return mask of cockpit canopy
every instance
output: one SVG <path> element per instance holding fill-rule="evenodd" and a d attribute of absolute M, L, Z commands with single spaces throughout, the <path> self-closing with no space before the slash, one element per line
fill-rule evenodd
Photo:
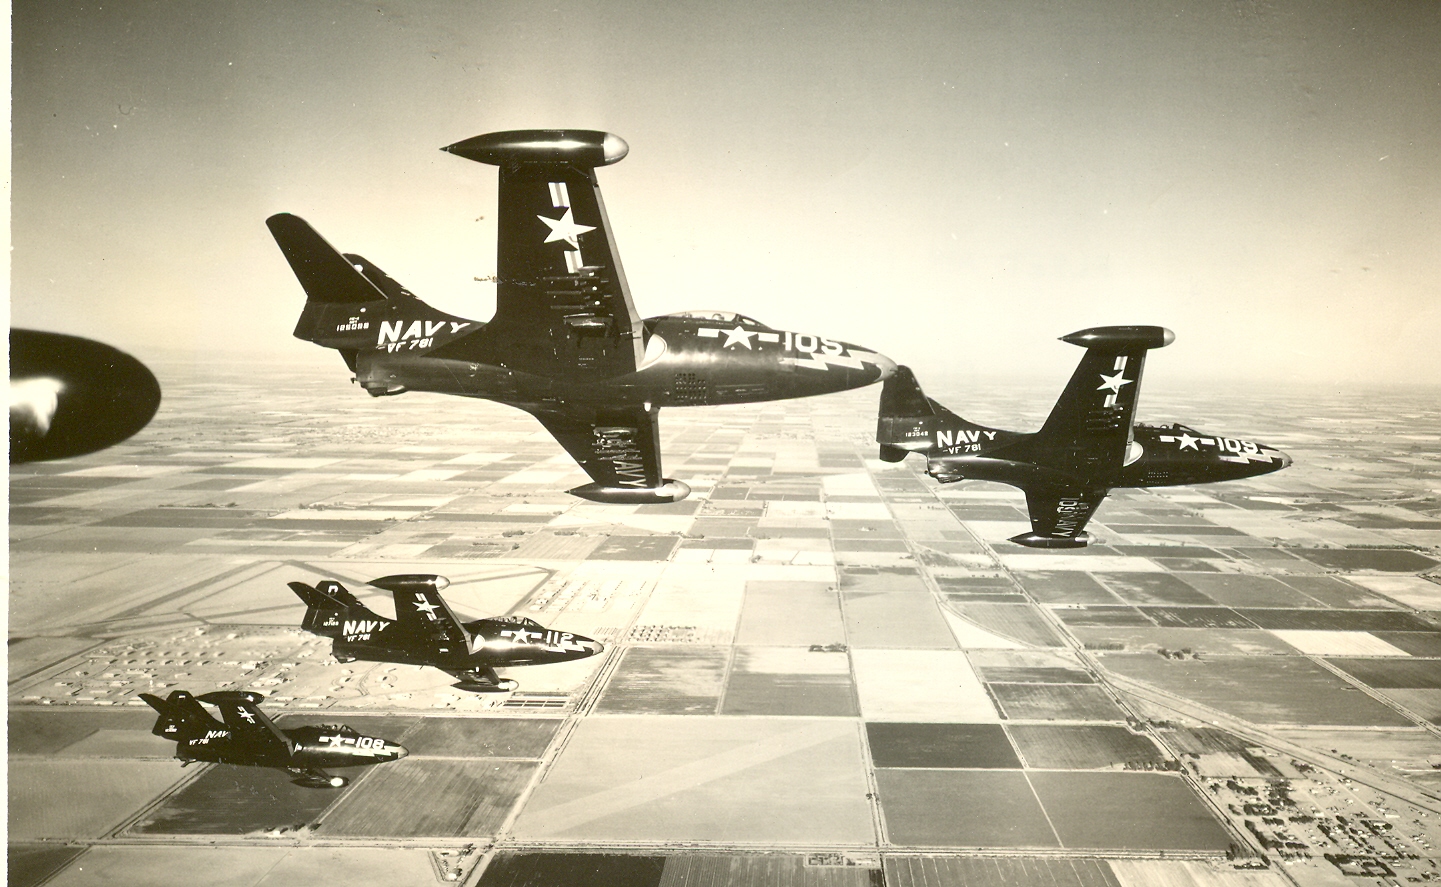
<path fill-rule="evenodd" d="M 690 310 L 675 313 L 668 316 L 710 321 L 725 324 L 733 323 L 748 326 L 765 327 L 766 325 L 750 317 L 735 312 L 714 310 Z"/>
<path fill-rule="evenodd" d="M 327 732 L 334 733 L 345 736 L 358 736 L 357 731 L 347 725 L 337 724 L 319 724 L 316 728 L 322 732 Z"/>
<path fill-rule="evenodd" d="M 499 616 L 491 619 L 490 621 L 506 624 L 514 624 L 529 629 L 541 629 L 542 627 L 535 621 L 527 617 L 515 616 Z"/>
<path fill-rule="evenodd" d="M 1157 424 L 1141 423 L 1137 423 L 1138 427 L 1143 427 L 1156 430 L 1185 433 L 1189 433 L 1193 435 L 1199 435 L 1202 433 L 1195 429 L 1179 423 Z"/>

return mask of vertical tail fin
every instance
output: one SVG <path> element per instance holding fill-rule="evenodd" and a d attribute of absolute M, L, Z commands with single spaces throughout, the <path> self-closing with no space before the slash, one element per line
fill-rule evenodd
<path fill-rule="evenodd" d="M 366 620 L 374 624 L 389 622 L 370 610 L 357 598 L 337 582 L 330 580 L 324 580 L 314 587 L 301 582 L 291 582 L 287 584 L 308 607 L 302 626 L 303 629 L 317 635 L 334 639 L 346 633 L 345 626 L 347 621 Z"/>
<path fill-rule="evenodd" d="M 901 366 L 883 383 L 876 436 L 880 449 L 879 458 L 888 462 L 900 462 L 912 451 L 929 455 L 955 455 L 966 452 L 980 452 L 985 442 L 994 443 L 1001 434 L 1008 438 L 1013 435 L 967 421 L 925 394 L 909 367 Z"/>
<path fill-rule="evenodd" d="M 140 698 L 160 714 L 152 730 L 154 735 L 174 741 L 181 741 L 206 735 L 207 731 L 221 729 L 223 725 L 210 716 L 189 692 L 177 690 L 171 692 L 165 700 L 147 692 L 139 694 Z"/>
<path fill-rule="evenodd" d="M 1167 345 L 1175 338 L 1171 331 L 1157 326 L 1119 326 L 1090 328 L 1064 337 L 1060 340 L 1088 349 L 1035 440 L 1038 450 L 1051 451 L 1053 467 L 1081 476 L 1104 478 L 1126 465 L 1132 439 L 1132 427 L 1146 351 Z"/>

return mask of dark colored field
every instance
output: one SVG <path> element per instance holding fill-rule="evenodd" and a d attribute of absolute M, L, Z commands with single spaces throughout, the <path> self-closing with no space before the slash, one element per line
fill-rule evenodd
<path fill-rule="evenodd" d="M 1435 632 L 1371 632 L 1375 637 L 1401 649 L 1411 655 L 1421 657 L 1441 657 L 1441 633 Z"/>
<path fill-rule="evenodd" d="M 1251 743 L 1223 730 L 1206 727 L 1176 727 L 1166 733 L 1166 741 L 1180 753 L 1202 754 L 1223 753 L 1239 756 L 1247 762 L 1257 774 L 1263 777 L 1280 778 L 1284 776 L 1277 767 L 1263 756 L 1253 754 L 1247 750 L 1253 747 Z"/>
<path fill-rule="evenodd" d="M 679 540 L 673 536 L 612 536 L 591 553 L 590 560 L 601 560 L 665 561 L 669 557 Z"/>
<path fill-rule="evenodd" d="M 552 887 L 556 885 L 592 885 L 596 887 L 658 887 L 666 862 L 665 857 L 570 853 L 519 853 L 499 852 L 492 860 L 478 883 L 484 887 Z"/>
<path fill-rule="evenodd" d="M 905 553 L 909 551 L 908 545 L 904 540 L 896 539 L 837 538 L 832 541 L 835 552 L 862 553 L 872 552 L 893 553 Z"/>
<path fill-rule="evenodd" d="M 1141 605 L 1179 605 L 1214 606 L 1215 602 L 1180 579 L 1168 573 L 1110 572 L 1097 574 L 1098 578 L 1126 602 Z"/>
<path fill-rule="evenodd" d="M 1019 768 L 1021 763 L 1000 725 L 992 724 L 941 724 L 872 722 L 866 724 L 872 759 L 877 768 Z"/>
<path fill-rule="evenodd" d="M 1210 560 L 1191 558 L 1173 558 L 1152 556 L 1151 560 L 1169 572 L 1190 574 L 1199 573 L 1219 573 L 1220 569 Z"/>
<path fill-rule="evenodd" d="M 1095 683 L 1095 677 L 1090 672 L 1080 669 L 1053 667 L 986 666 L 976 668 L 983 681 L 997 683 L 1016 683 L 1025 684 L 1032 683 L 1055 684 L 1088 684 Z"/>
<path fill-rule="evenodd" d="M 1391 572 L 1415 572 L 1435 566 L 1438 562 L 1417 552 L 1401 549 L 1289 549 L 1293 553 L 1323 567 L 1345 570 L 1373 570 Z"/>
<path fill-rule="evenodd" d="M 1225 559 L 1224 555 L 1208 547 L 1189 545 L 1115 545 L 1116 550 L 1126 555 L 1152 558 L 1196 560 L 1215 559 Z"/>
<path fill-rule="evenodd" d="M 878 769 L 875 773 L 889 841 L 896 845 L 957 848 L 1009 847 L 1058 847 L 1058 841 L 1021 770 L 898 770 Z"/>
<path fill-rule="evenodd" d="M 41 710 L 12 708 L 9 713 L 8 728 L 9 754 L 55 754 L 101 729 L 149 731 L 156 721 L 156 715 L 148 707 L 143 710 L 138 709 L 118 710 Z"/>
<path fill-rule="evenodd" d="M 1196 628 L 1233 628 L 1248 629 L 1256 627 L 1234 610 L 1218 607 L 1141 607 L 1141 611 L 1161 627 Z"/>
<path fill-rule="evenodd" d="M 1441 660 L 1373 659 L 1349 659 L 1336 658 L 1326 660 L 1370 686 L 1379 689 L 1418 689 L 1441 690 Z"/>
<path fill-rule="evenodd" d="M 1410 613 L 1392 610 L 1310 610 L 1240 609 L 1240 614 L 1261 628 L 1287 630 L 1374 631 L 1420 632 L 1434 632 L 1436 627 Z"/>
<path fill-rule="evenodd" d="M 1123 887 L 1104 860 L 1002 857 L 998 858 L 941 856 L 888 855 L 883 859 L 884 883 L 887 887 L 1034 887 Z"/>
<path fill-rule="evenodd" d="M 1006 505 L 972 505 L 968 506 L 951 506 L 950 510 L 957 519 L 964 521 L 1014 521 L 1023 520 L 1027 517 L 1020 509 Z"/>
<path fill-rule="evenodd" d="M 659 887 L 877 887 L 882 871 L 859 866 L 833 867 L 806 866 L 805 856 L 785 854 L 750 855 L 738 853 L 723 855 L 686 854 L 667 857 Z"/>
<path fill-rule="evenodd" d="M 1102 663 L 1111 671 L 1258 724 L 1362 726 L 1406 726 L 1411 722 L 1308 658 L 1279 656 L 1169 661 L 1151 654 L 1107 654 Z"/>
<path fill-rule="evenodd" d="M 992 695 L 1000 706 L 1002 717 L 1011 720 L 1041 720 L 1116 721 L 1123 720 L 1124 716 L 1107 694 L 1100 687 L 1093 685 L 1022 684 L 992 683 L 987 685 Z"/>
<path fill-rule="evenodd" d="M 32 844 L 8 844 L 7 849 L 7 887 L 35 887 L 43 883 L 82 853 L 87 848 L 77 846 Z"/>
<path fill-rule="evenodd" d="M 1131 764 L 1140 766 L 1161 764 L 1165 759 L 1158 749 L 1147 737 L 1139 736 L 1120 726 L 1092 726 L 1010 725 L 1008 730 L 1028 768 L 1074 770 L 1106 769 Z"/>
<path fill-rule="evenodd" d="M 1063 643 L 1043 616 L 1029 603 L 1011 604 L 978 602 L 952 603 L 952 609 L 966 619 L 995 634 L 1033 646 L 1046 647 L 1060 647 Z"/>
<path fill-rule="evenodd" d="M 1106 525 L 1114 531 L 1126 535 L 1153 535 L 1207 537 L 1244 536 L 1243 532 L 1232 528 L 1208 524 L 1124 524 L 1110 523 Z M 1213 544 L 1226 544 L 1223 540 Z"/>
<path fill-rule="evenodd" d="M 840 586 L 842 591 L 859 593 L 872 592 L 912 592 L 922 594 L 929 594 L 929 589 L 916 571 L 909 568 L 889 568 L 847 567 L 840 571 Z"/>
<path fill-rule="evenodd" d="M 690 539 L 682 540 L 681 545 L 682 549 L 706 549 L 736 551 L 751 551 L 754 547 L 754 539 L 747 537 L 717 537 L 713 536 L 702 539 Z"/>
<path fill-rule="evenodd" d="M 1231 574 L 1187 576 L 1185 582 L 1221 605 L 1232 607 L 1273 607 L 1306 608 L 1315 606 L 1314 599 L 1272 577 Z"/>
<path fill-rule="evenodd" d="M 1318 601 L 1325 606 L 1346 609 L 1386 609 L 1395 607 L 1394 603 L 1344 579 L 1330 576 L 1286 576 L 1277 578 L 1286 585 Z"/>
<path fill-rule="evenodd" d="M 1064 846 L 1070 848 L 1152 850 L 1225 851 L 1231 838 L 1181 778 L 1162 774 L 1067 772 L 1030 772 L 1030 780 Z"/>
<path fill-rule="evenodd" d="M 1079 609 L 1057 609 L 1053 611 L 1066 625 L 1092 626 L 1110 626 L 1151 627 L 1155 624 L 1137 608 L 1126 606 L 1090 606 Z"/>
<path fill-rule="evenodd" d="M 216 528 L 242 528 L 254 526 L 258 521 L 264 520 L 264 515 L 254 512 L 220 508 L 177 508 L 143 509 L 126 514 L 108 518 L 95 522 L 95 526 L 108 527 L 133 527 L 187 529 Z"/>
<path fill-rule="evenodd" d="M 542 718 L 479 718 L 448 717 L 425 719 L 404 736 L 404 744 L 412 756 L 489 757 L 540 758 L 561 724 L 561 720 Z"/>
<path fill-rule="evenodd" d="M 732 672 L 726 688 L 721 713 L 727 715 L 830 716 L 853 717 L 859 715 L 853 686 L 849 677 L 844 675 L 804 675 Z"/>
<path fill-rule="evenodd" d="M 171 796 L 130 830 L 145 835 L 241 835 L 278 829 L 295 830 L 315 825 L 326 809 L 358 787 L 355 782 L 364 773 L 361 768 L 332 768 L 328 772 L 352 778 L 352 786 L 340 789 L 316 789 L 294 785 L 286 772 L 267 768 L 212 765 L 198 778 Z"/>
<path fill-rule="evenodd" d="M 626 650 L 620 665 L 609 682 L 597 707 L 597 711 L 615 713 L 714 714 L 721 695 L 726 664 L 729 654 L 728 649 L 709 647 L 633 647 Z"/>

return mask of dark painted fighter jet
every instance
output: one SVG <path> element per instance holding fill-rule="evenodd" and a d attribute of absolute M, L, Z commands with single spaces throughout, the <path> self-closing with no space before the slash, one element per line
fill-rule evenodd
<path fill-rule="evenodd" d="M 894 362 L 877 353 L 815 335 L 773 329 L 749 317 L 726 311 L 696 311 L 641 320 L 633 304 L 598 187 L 595 168 L 622 160 L 629 147 L 616 135 L 593 131 L 505 131 L 476 137 L 443 148 L 456 156 L 500 167 L 497 309 L 487 324 L 431 309 L 363 257 L 337 252 L 301 218 L 282 213 L 266 222 L 309 298 L 293 335 L 339 351 L 361 386 L 375 397 L 417 390 L 491 399 L 532 413 L 594 481 L 569 492 L 596 502 L 661 503 L 684 499 L 690 487 L 662 476 L 657 419 L 661 407 L 746 403 L 800 397 L 850 389 L 882 380 L 894 370 Z"/>
<path fill-rule="evenodd" d="M 1010 538 L 1020 545 L 1042 548 L 1077 548 L 1089 542 L 1084 527 L 1111 488 L 1186 485 L 1247 478 L 1279 470 L 1291 464 L 1291 459 L 1278 450 L 1249 441 L 1203 433 L 1183 425 L 1132 425 L 1146 351 L 1167 345 L 1175 338 L 1170 330 L 1150 325 L 1089 328 L 1061 339 L 1088 349 L 1046 422 L 1037 433 L 1020 433 L 993 429 L 968 422 L 925 395 L 909 368 L 902 366 L 882 387 L 877 435 L 882 460 L 898 463 L 913 451 L 927 456 L 927 473 L 943 483 L 968 479 L 996 481 L 1021 488 L 1026 495 L 1033 531 Z"/>
<path fill-rule="evenodd" d="M 387 576 L 368 583 L 393 593 L 397 619 L 389 620 L 373 612 L 335 580 L 324 580 L 314 587 L 298 581 L 288 585 L 309 607 L 302 628 L 315 634 L 333 639 L 333 655 L 342 662 L 360 659 L 440 668 L 460 679 L 457 688 L 482 692 L 514 691 L 518 682 L 498 678 L 494 668 L 564 662 L 596 655 L 605 649 L 598 641 L 571 633 L 549 630 L 529 618 L 510 616 L 494 617 L 461 624 L 438 592 L 450 584 L 444 577 L 420 574 Z"/>
<path fill-rule="evenodd" d="M 10 333 L 10 458 L 11 464 L 73 457 L 93 452 L 123 441 L 144 427 L 157 412 L 162 393 L 154 375 L 139 360 L 106 344 L 83 338 L 44 331 L 12 329 Z"/>
<path fill-rule="evenodd" d="M 177 743 L 176 757 L 186 764 L 197 761 L 284 769 L 295 777 L 295 783 L 311 787 L 340 787 L 347 784 L 347 778 L 329 775 L 321 768 L 365 766 L 399 760 L 407 755 L 407 749 L 389 740 L 361 735 L 347 726 L 306 726 L 282 731 L 257 707 L 264 695 L 241 691 L 218 691 L 195 697 L 186 691 L 175 690 L 165 699 L 143 692 L 140 697 L 160 714 L 152 733 Z M 221 711 L 223 723 L 215 720 L 199 702 L 211 703 Z"/>

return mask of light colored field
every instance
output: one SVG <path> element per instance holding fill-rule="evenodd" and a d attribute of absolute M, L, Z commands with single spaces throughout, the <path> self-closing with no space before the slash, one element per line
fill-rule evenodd
<path fill-rule="evenodd" d="M 485 759 L 463 760 L 413 759 L 402 760 L 367 774 L 326 817 L 320 830 L 323 835 L 367 837 L 436 837 L 491 836 L 531 778 L 538 764 Z"/>
<path fill-rule="evenodd" d="M 834 652 L 815 652 L 806 647 L 743 647 L 737 649 L 733 667 L 735 671 L 771 674 L 836 674 L 850 676 L 849 662 L 845 654 Z"/>
<path fill-rule="evenodd" d="M 947 608 L 943 608 L 943 615 L 957 642 L 964 650 L 1023 650 L 1027 647 L 1018 641 L 995 634 L 964 618 Z"/>
<path fill-rule="evenodd" d="M 842 595 L 848 643 L 854 648 L 910 648 L 955 649 L 956 643 L 933 596 L 908 591 L 882 592 L 848 592 Z"/>
<path fill-rule="evenodd" d="M 753 582 L 747 585 L 736 642 L 749 645 L 824 645 L 844 642 L 845 634 L 840 607 L 840 599 L 832 585 L 821 583 Z"/>
<path fill-rule="evenodd" d="M 694 627 L 713 643 L 731 643 L 741 610 L 749 565 L 672 563 L 668 565 L 636 622 L 636 627 L 668 625 Z"/>
<path fill-rule="evenodd" d="M 283 885 L 335 883 L 353 887 L 386 887 L 390 885 L 431 883 L 436 878 L 426 850 L 383 850 L 357 847 L 300 849 L 148 846 L 144 847 L 96 846 L 48 883 L 60 887 L 193 887 L 198 877 L 209 887 L 279 887 Z"/>
<path fill-rule="evenodd" d="M 1284 887 L 1291 883 L 1279 871 L 1239 871 L 1230 866 L 1191 861 L 1170 861 L 1127 859 L 1108 860 L 1109 867 L 1124 887 Z"/>
<path fill-rule="evenodd" d="M 874 842 L 858 727 L 850 719 L 633 717 L 593 717 L 582 722 L 563 754 L 531 797 L 514 827 L 519 840 L 803 843 L 826 844 Z"/>
<path fill-rule="evenodd" d="M 964 653 L 957 651 L 929 650 L 852 650 L 851 655 L 862 714 L 867 720 L 928 722 L 987 723 L 999 721 L 999 716 Z"/>
<path fill-rule="evenodd" d="M 8 789 L 8 839 L 14 841 L 45 839 L 91 839 L 100 837 L 140 807 L 186 776 L 177 761 L 139 761 L 12 758 L 10 762 Z"/>
<path fill-rule="evenodd" d="M 1272 630 L 1272 633 L 1300 651 L 1309 655 L 1330 656 L 1410 656 L 1406 652 L 1366 632 L 1358 631 L 1292 630 Z"/>
<path fill-rule="evenodd" d="M 81 740 L 66 747 L 59 754 L 65 757 L 98 758 L 149 758 L 168 759 L 173 758 L 176 744 L 147 731 L 124 729 L 101 729 Z"/>
<path fill-rule="evenodd" d="M 1441 585 L 1417 576 L 1378 576 L 1352 575 L 1347 577 L 1350 581 L 1412 607 L 1423 610 L 1441 610 Z"/>

